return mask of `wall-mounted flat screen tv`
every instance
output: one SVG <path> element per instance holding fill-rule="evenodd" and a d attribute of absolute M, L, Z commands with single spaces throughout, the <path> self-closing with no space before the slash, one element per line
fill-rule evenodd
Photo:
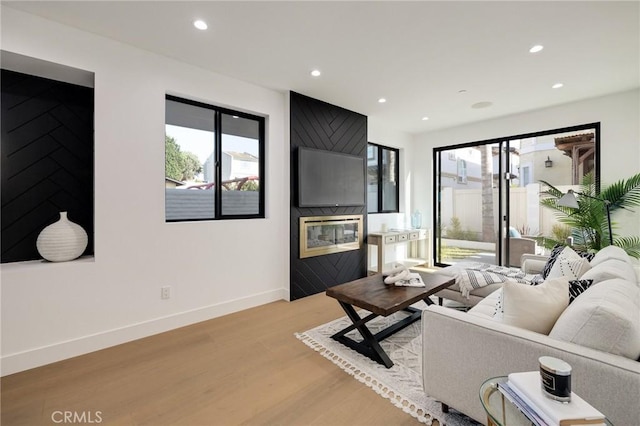
<path fill-rule="evenodd" d="M 358 156 L 329 151 L 300 147 L 298 151 L 298 207 L 360 206 L 366 204 L 365 175 L 366 171 L 364 158 Z"/>

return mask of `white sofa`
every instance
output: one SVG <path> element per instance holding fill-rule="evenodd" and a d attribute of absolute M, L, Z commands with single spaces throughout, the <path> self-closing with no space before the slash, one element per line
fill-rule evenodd
<path fill-rule="evenodd" d="M 630 259 L 621 249 L 611 246 L 600 251 L 591 262 L 591 269 L 580 278 L 594 279 L 594 283 L 561 312 L 548 335 L 509 325 L 493 317 L 499 292 L 492 293 L 466 313 L 433 304 L 423 312 L 422 321 L 423 355 L 422 370 L 424 390 L 428 395 L 482 423 L 486 423 L 486 414 L 479 400 L 479 388 L 486 379 L 521 371 L 533 371 L 538 369 L 538 358 L 545 355 L 559 358 L 572 365 L 572 390 L 606 415 L 613 424 L 619 426 L 640 426 L 640 287 L 640 283 Z"/>

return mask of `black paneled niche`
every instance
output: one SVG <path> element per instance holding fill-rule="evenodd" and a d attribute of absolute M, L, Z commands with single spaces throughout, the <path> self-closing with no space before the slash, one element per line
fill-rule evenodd
<path fill-rule="evenodd" d="M 299 227 L 300 217 L 346 215 L 363 215 L 363 234 L 367 232 L 367 217 L 366 206 L 314 207 L 299 208 L 297 201 L 297 151 L 299 147 L 305 147 L 331 151 L 360 156 L 366 161 L 367 143 L 367 116 L 290 91 L 290 146 L 291 164 L 290 259 L 290 299 L 294 300 L 325 291 L 329 287 L 366 276 L 367 251 L 364 237 L 361 249 L 300 259 L 299 247 L 300 243 Z"/>
<path fill-rule="evenodd" d="M 84 254 L 93 254 L 94 202 L 94 88 L 27 74 L 5 69 L 1 70 L 1 220 L 1 259 L 2 263 L 40 259 L 36 246 L 37 237 L 43 228 L 59 219 L 59 212 L 67 210 L 69 220 L 81 225 L 88 234 L 88 245 Z"/>

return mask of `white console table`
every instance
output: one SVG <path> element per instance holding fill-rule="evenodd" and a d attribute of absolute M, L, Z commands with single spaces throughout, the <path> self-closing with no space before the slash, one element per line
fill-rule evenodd
<path fill-rule="evenodd" d="M 376 268 L 372 270 L 381 274 L 385 266 L 389 269 L 390 265 L 386 265 L 385 256 L 387 246 L 398 244 L 409 244 L 409 254 L 411 258 L 416 258 L 430 266 L 431 258 L 429 254 L 430 246 L 429 242 L 430 230 L 423 229 L 397 230 L 392 230 L 385 232 L 375 232 L 367 235 L 367 242 L 368 246 L 377 246 L 377 263 Z"/>

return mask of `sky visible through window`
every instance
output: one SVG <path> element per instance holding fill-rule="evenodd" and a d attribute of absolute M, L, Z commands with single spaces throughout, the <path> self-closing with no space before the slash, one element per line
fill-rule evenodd
<path fill-rule="evenodd" d="M 194 152 L 202 164 L 204 164 L 213 151 L 214 145 L 214 133 L 202 130 L 171 125 L 166 125 L 166 135 L 174 138 L 182 151 Z M 246 138 L 230 135 L 223 135 L 223 151 L 245 152 L 258 157 L 259 155 L 258 149 L 259 145 L 255 139 Z"/>

